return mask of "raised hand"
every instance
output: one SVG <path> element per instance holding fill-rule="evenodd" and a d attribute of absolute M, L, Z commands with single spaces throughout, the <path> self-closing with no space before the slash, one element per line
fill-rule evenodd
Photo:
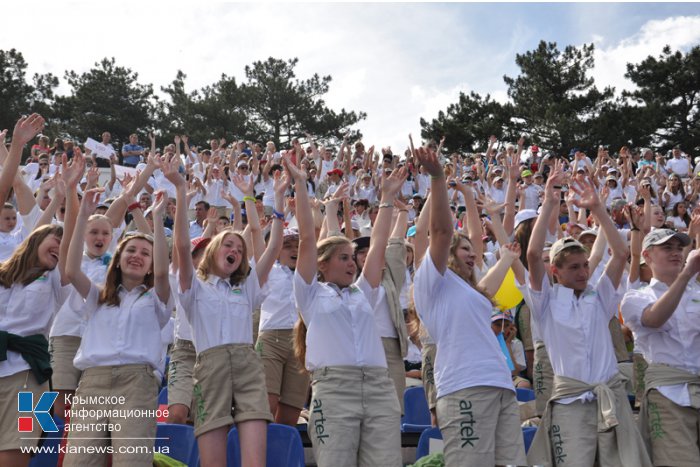
<path fill-rule="evenodd" d="M 519 242 L 514 242 L 512 243 L 504 244 L 500 249 L 500 255 L 502 259 L 513 261 L 517 260 L 520 256 L 521 252 L 521 248 Z"/>
<path fill-rule="evenodd" d="M 491 198 L 490 197 L 486 197 L 483 202 L 482 207 L 490 217 L 493 217 L 501 212 L 505 206 L 505 203 L 498 203 Z"/>
<path fill-rule="evenodd" d="M 186 183 L 184 179 L 178 171 L 180 162 L 179 156 L 173 155 L 172 156 L 161 161 L 161 169 L 165 178 L 175 185 L 177 187 L 186 187 Z"/>
<path fill-rule="evenodd" d="M 210 207 L 207 213 L 207 222 L 214 224 L 216 223 L 219 217 L 217 208 L 215 207 Z"/>
<path fill-rule="evenodd" d="M 443 167 L 441 165 L 436 152 L 426 147 L 421 147 L 416 150 L 416 157 L 421 165 L 425 166 L 427 172 L 433 177 L 440 177 L 444 175 Z"/>
<path fill-rule="evenodd" d="M 240 205 L 239 201 L 233 196 L 229 190 L 222 188 L 220 193 L 221 197 L 227 201 L 227 202 L 233 206 Z"/>
<path fill-rule="evenodd" d="M 407 171 L 405 167 L 398 168 L 400 169 L 395 169 L 388 177 L 384 176 L 382 177 L 381 186 L 381 190 L 383 195 L 388 195 L 394 198 L 399 191 L 400 191 L 403 184 L 407 177 Z"/>
<path fill-rule="evenodd" d="M 80 214 L 87 216 L 92 215 L 95 211 L 99 203 L 100 195 L 104 192 L 104 188 L 92 188 L 86 191 L 83 196 L 80 206 Z"/>
<path fill-rule="evenodd" d="M 179 147 L 181 141 L 181 137 L 179 135 L 175 135 L 174 138 L 174 143 Z"/>
<path fill-rule="evenodd" d="M 286 170 L 297 184 L 305 185 L 307 178 L 306 172 L 302 170 L 292 163 L 288 155 L 284 155 L 282 159 L 282 164 Z"/>
<path fill-rule="evenodd" d="M 40 115 L 35 113 L 29 116 L 23 116 L 17 121 L 13 131 L 12 139 L 16 141 L 20 144 L 23 145 L 29 142 L 38 134 L 43 130 L 45 122 L 44 118 Z"/>
<path fill-rule="evenodd" d="M 231 176 L 231 180 L 238 189 L 246 196 L 253 196 L 254 192 L 254 177 L 249 177 L 247 178 L 238 174 L 234 174 Z"/>
<path fill-rule="evenodd" d="M 160 190 L 155 193 L 155 198 L 154 202 L 152 206 L 153 219 L 162 218 L 165 212 L 167 204 L 167 198 L 165 190 Z"/>
<path fill-rule="evenodd" d="M 89 187 L 97 186 L 98 184 L 100 174 L 99 170 L 96 166 L 92 166 L 87 172 L 86 176 L 87 182 Z"/>
<path fill-rule="evenodd" d="M 284 194 L 290 185 L 291 181 L 287 172 L 281 175 L 280 171 L 275 171 L 273 175 L 274 180 L 273 183 L 273 189 L 275 193 L 281 195 L 279 196 L 284 196 Z"/>
<path fill-rule="evenodd" d="M 62 172 L 65 184 L 69 187 L 77 187 L 84 174 L 86 165 L 85 160 L 79 148 L 74 148 L 74 155 L 69 165 L 68 158 L 65 152 L 62 156 Z"/>
<path fill-rule="evenodd" d="M 577 207 L 582 208 L 593 209 L 601 206 L 601 201 L 596 191 L 593 183 L 587 178 L 582 184 L 576 181 L 568 188 L 575 192 L 579 197 L 579 199 L 574 199 L 573 202 Z"/>

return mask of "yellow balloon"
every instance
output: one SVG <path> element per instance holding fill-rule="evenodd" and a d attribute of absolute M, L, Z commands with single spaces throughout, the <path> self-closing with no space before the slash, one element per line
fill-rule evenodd
<path fill-rule="evenodd" d="M 523 298 L 521 293 L 516 286 L 514 273 L 513 273 L 512 269 L 509 269 L 499 289 L 493 297 L 499 309 L 504 310 L 516 307 L 521 302 Z"/>

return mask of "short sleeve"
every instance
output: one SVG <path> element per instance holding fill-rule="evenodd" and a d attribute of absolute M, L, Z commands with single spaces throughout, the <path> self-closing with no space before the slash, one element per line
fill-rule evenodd
<path fill-rule="evenodd" d="M 294 271 L 293 284 L 294 297 L 297 308 L 301 314 L 304 321 L 308 324 L 313 316 L 313 311 L 312 306 L 318 290 L 319 285 L 315 276 L 310 284 L 307 284 L 303 277 L 299 274 L 298 269 Z"/>
<path fill-rule="evenodd" d="M 547 275 L 546 273 L 542 275 L 541 290 L 537 291 L 533 290 L 531 286 L 528 286 L 527 292 L 531 302 L 530 308 L 532 316 L 534 317 L 537 322 L 541 322 L 545 317 L 545 311 L 549 305 L 550 294 L 552 289 Z"/>
<path fill-rule="evenodd" d="M 74 310 L 85 319 L 91 317 L 99 307 L 100 288 L 91 282 L 89 291 L 87 295 L 84 300 L 84 305 Z"/>
<path fill-rule="evenodd" d="M 261 289 L 257 275 L 255 262 L 251 260 L 250 265 L 250 270 L 248 276 L 245 281 L 244 286 L 247 295 L 250 299 L 254 309 L 260 307 L 262 303 L 264 296 Z"/>
<path fill-rule="evenodd" d="M 415 274 L 414 281 L 414 299 L 418 313 L 424 315 L 430 312 L 433 308 L 430 303 L 438 293 L 446 279 L 445 275 L 441 274 L 436 268 L 434 264 L 429 250 L 425 253 L 424 258 Z"/>
<path fill-rule="evenodd" d="M 672 329 L 668 319 L 660 328 L 654 328 L 646 327 L 641 323 L 643 312 L 659 299 L 652 294 L 643 290 L 630 290 L 625 294 L 621 304 L 621 310 L 626 326 L 630 328 L 635 334 L 655 332 L 665 332 Z"/>
<path fill-rule="evenodd" d="M 186 315 L 188 321 L 192 322 L 195 305 L 197 290 L 196 290 L 199 286 L 199 282 L 196 271 L 193 271 L 189 290 L 183 291 L 180 286 L 179 275 L 178 278 L 178 285 L 177 289 L 179 302 Z"/>

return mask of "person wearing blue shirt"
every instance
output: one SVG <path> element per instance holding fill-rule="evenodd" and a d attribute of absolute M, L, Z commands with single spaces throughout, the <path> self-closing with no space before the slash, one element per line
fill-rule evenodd
<path fill-rule="evenodd" d="M 135 134 L 131 134 L 129 137 L 129 144 L 127 144 L 122 147 L 123 165 L 129 167 L 136 167 L 141 161 L 141 157 L 144 153 L 144 148 L 138 144 L 138 136 Z"/>

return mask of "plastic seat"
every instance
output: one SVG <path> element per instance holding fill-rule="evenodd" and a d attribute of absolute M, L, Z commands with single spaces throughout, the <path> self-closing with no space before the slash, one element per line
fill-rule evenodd
<path fill-rule="evenodd" d="M 416 460 L 417 460 L 429 454 L 429 447 L 430 439 L 442 439 L 442 435 L 438 427 L 430 427 L 422 432 L 420 436 L 416 450 Z"/>
<path fill-rule="evenodd" d="M 423 387 L 411 387 L 404 390 L 404 401 L 405 415 L 404 415 L 401 428 L 403 432 L 419 433 L 431 427 L 431 416 Z"/>
<path fill-rule="evenodd" d="M 522 427 L 523 436 L 524 440 L 525 452 L 527 453 L 528 452 L 535 435 L 537 431 L 537 427 Z"/>
<path fill-rule="evenodd" d="M 534 391 L 530 389 L 522 388 L 516 388 L 516 397 L 519 402 L 527 402 L 532 401 L 536 399 L 536 395 Z"/>
<path fill-rule="evenodd" d="M 268 424 L 267 440 L 266 463 L 267 467 L 305 467 L 304 450 L 301 438 L 297 429 L 286 425 L 276 424 Z M 240 442 L 238 436 L 237 430 L 234 426 L 228 433 L 227 446 L 227 467 L 242 467 Z"/>
<path fill-rule="evenodd" d="M 194 428 L 190 425 L 158 423 L 156 435 L 155 446 L 160 448 L 167 445 L 170 451 L 167 453 L 160 451 L 165 454 L 172 458 L 191 466 L 196 467 L 199 461 L 198 445 L 194 433 Z"/>
<path fill-rule="evenodd" d="M 159 405 L 168 403 L 168 396 L 167 385 L 160 390 L 160 391 L 158 399 L 158 403 Z"/>
<path fill-rule="evenodd" d="M 42 446 L 45 447 L 45 451 L 39 453 L 32 458 L 29 465 L 31 467 L 55 467 L 58 462 L 59 454 L 58 450 L 63 436 L 64 425 L 64 421 L 54 416 L 54 420 L 57 424 L 58 432 L 47 432 L 44 440 Z"/>

